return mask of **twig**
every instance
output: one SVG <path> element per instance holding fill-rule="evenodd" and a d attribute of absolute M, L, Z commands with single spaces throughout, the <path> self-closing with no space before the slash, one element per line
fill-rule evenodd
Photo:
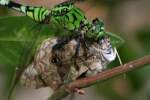
<path fill-rule="evenodd" d="M 60 100 L 67 96 L 67 94 L 68 96 L 70 92 L 74 91 L 75 88 L 84 88 L 94 84 L 98 82 L 102 82 L 103 81 L 114 77 L 122 74 L 136 69 L 141 68 L 149 64 L 150 64 L 150 55 L 145 57 L 144 57 L 130 62 L 120 66 L 104 71 L 94 76 L 80 79 L 78 80 L 76 80 L 68 84 L 63 86 L 54 93 L 48 100 Z"/>

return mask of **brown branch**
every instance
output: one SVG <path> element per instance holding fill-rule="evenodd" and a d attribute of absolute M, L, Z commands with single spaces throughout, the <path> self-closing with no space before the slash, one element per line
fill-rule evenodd
<path fill-rule="evenodd" d="M 76 80 L 68 84 L 63 86 L 52 95 L 48 100 L 60 100 L 65 97 L 76 88 L 84 88 L 94 84 L 98 82 L 102 82 L 103 81 L 114 77 L 122 74 L 136 69 L 141 68 L 149 64 L 150 64 L 150 55 L 145 57 L 144 57 L 130 62 L 120 66 L 104 71 L 94 76 L 80 79 L 78 80 Z"/>

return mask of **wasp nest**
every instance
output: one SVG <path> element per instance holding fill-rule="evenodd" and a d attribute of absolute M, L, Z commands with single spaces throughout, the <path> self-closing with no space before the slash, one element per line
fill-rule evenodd
<path fill-rule="evenodd" d="M 68 82 L 74 80 L 83 76 L 87 77 L 98 73 L 105 69 L 107 64 L 113 60 L 115 59 L 115 54 L 109 42 L 109 38 L 104 38 L 104 39 L 98 42 L 87 42 L 88 48 L 88 49 L 83 45 L 80 43 L 78 43 L 76 39 L 69 40 L 65 40 L 56 38 L 50 38 L 46 40 L 45 40 L 38 49 L 35 56 L 34 60 L 26 69 L 23 74 L 21 78 L 21 83 L 28 87 L 38 88 L 48 86 L 52 88 L 54 90 L 56 89 L 66 82 Z M 112 55 L 112 59 L 107 59 L 107 54 L 111 54 Z"/>

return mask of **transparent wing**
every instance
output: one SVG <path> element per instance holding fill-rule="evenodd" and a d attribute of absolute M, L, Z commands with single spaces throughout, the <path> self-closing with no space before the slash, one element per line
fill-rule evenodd
<path fill-rule="evenodd" d="M 109 32 L 104 32 L 110 37 L 110 41 L 113 47 L 117 47 L 122 45 L 124 42 L 124 40 L 119 36 L 113 33 Z"/>

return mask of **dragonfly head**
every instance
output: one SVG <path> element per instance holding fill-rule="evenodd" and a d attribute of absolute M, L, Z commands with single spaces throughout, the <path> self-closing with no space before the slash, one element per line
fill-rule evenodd
<path fill-rule="evenodd" d="M 94 29 L 96 33 L 104 31 L 104 25 L 103 21 L 99 18 L 95 18 L 92 22 L 95 27 L 95 29 Z"/>
<path fill-rule="evenodd" d="M 105 34 L 104 30 L 105 30 L 103 21 L 99 18 L 95 18 L 92 22 L 93 26 L 93 31 L 96 35 L 96 40 L 98 40 L 104 36 L 105 36 Z"/>
<path fill-rule="evenodd" d="M 97 18 L 93 20 L 92 23 L 94 26 L 94 33 L 96 33 L 97 37 L 96 35 L 96 40 L 99 40 L 105 36 L 108 36 L 110 38 L 110 42 L 113 47 L 117 47 L 121 45 L 122 43 L 123 45 L 124 40 L 122 38 L 115 34 L 110 32 L 106 32 L 105 30 L 103 21 L 99 18 Z"/>

